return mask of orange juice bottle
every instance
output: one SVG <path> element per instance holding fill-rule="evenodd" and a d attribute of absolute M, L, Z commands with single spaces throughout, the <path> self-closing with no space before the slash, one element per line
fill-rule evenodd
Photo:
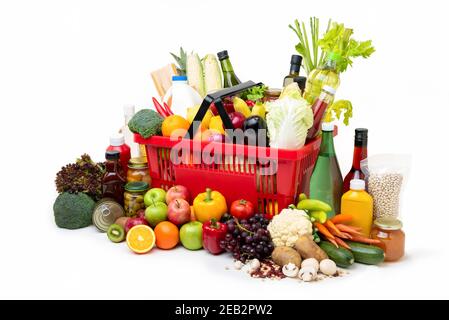
<path fill-rule="evenodd" d="M 365 190 L 365 181 L 358 179 L 354 179 L 350 181 L 350 190 L 345 193 L 342 197 L 341 206 L 341 213 L 346 214 L 352 216 L 352 219 L 349 225 L 361 228 L 361 232 L 364 236 L 369 237 L 371 229 L 373 218 L 373 199 Z"/>

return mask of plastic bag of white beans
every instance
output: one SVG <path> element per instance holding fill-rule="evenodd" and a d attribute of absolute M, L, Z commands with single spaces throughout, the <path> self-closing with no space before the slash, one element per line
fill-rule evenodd
<path fill-rule="evenodd" d="M 374 205 L 374 218 L 391 217 L 396 218 L 400 218 L 400 205 L 402 192 L 410 170 L 411 158 L 409 155 L 391 154 L 381 154 L 368 157 L 361 162 L 361 168 L 366 180 L 369 194 L 373 197 Z"/>

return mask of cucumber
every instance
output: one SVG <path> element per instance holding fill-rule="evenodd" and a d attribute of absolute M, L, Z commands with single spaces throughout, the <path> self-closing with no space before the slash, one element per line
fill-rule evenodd
<path fill-rule="evenodd" d="M 385 257 L 384 251 L 380 248 L 375 246 L 355 242 L 347 241 L 347 243 L 351 248 L 355 261 L 359 263 L 370 265 L 375 265 L 383 262 Z"/>
<path fill-rule="evenodd" d="M 334 261 L 339 267 L 346 268 L 350 267 L 354 262 L 354 255 L 348 250 L 344 248 L 337 248 L 331 243 L 327 241 L 321 241 L 319 244 L 320 248 L 322 249 L 326 252 L 330 259 Z"/>

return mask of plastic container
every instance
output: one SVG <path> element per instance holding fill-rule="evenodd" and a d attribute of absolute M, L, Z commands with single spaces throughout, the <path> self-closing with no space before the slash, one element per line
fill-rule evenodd
<path fill-rule="evenodd" d="M 364 236 L 369 237 L 371 230 L 373 218 L 373 200 L 371 196 L 365 191 L 365 181 L 360 179 L 353 179 L 350 183 L 350 190 L 342 196 L 341 205 L 341 213 L 351 215 L 352 219 L 349 225 L 357 227 L 362 228 L 361 232 L 362 232 Z"/>
<path fill-rule="evenodd" d="M 120 162 L 122 169 L 125 174 L 127 173 L 128 165 L 128 163 L 131 157 L 131 150 L 129 146 L 125 143 L 125 138 L 123 134 L 117 134 L 115 135 L 110 137 L 110 144 L 106 150 L 107 151 L 116 151 L 120 152 Z"/>
<path fill-rule="evenodd" d="M 208 187 L 221 192 L 226 197 L 228 208 L 234 200 L 244 198 L 252 202 L 258 211 L 269 216 L 278 212 L 289 205 L 297 202 L 299 194 L 305 191 L 309 184 L 310 178 L 320 147 L 320 138 L 312 140 L 302 148 L 297 150 L 286 150 L 263 147 L 231 144 L 216 142 L 203 142 L 184 139 L 177 141 L 171 141 L 169 137 L 155 136 L 145 140 L 139 135 L 135 135 L 135 141 L 146 146 L 150 175 L 152 179 L 152 187 L 159 187 L 166 190 L 174 185 L 185 185 L 194 197 Z M 201 121 L 210 105 L 214 101 L 226 128 L 232 128 L 232 124 L 224 109 L 223 98 L 237 93 L 260 84 L 249 81 L 240 85 L 211 94 L 206 97 L 195 117 L 195 121 Z M 203 151 L 214 147 L 214 157 L 207 161 L 201 156 Z M 189 147 L 191 151 L 183 154 L 178 153 L 184 147 Z M 188 129 L 193 137 L 193 128 Z M 194 144 L 199 150 L 193 149 Z M 184 163 L 179 161 L 182 156 Z M 253 158 L 257 155 L 257 161 Z"/>
<path fill-rule="evenodd" d="M 379 154 L 367 158 L 361 161 L 361 167 L 362 171 L 365 175 L 368 186 L 368 191 L 373 198 L 374 202 L 374 219 L 389 217 L 387 218 L 400 218 L 400 207 L 403 189 L 409 174 L 411 159 L 409 155 L 393 154 Z"/>
<path fill-rule="evenodd" d="M 122 128 L 120 129 L 120 133 L 124 135 L 125 143 L 126 144 L 130 147 L 131 151 L 131 157 L 138 157 L 143 155 L 141 155 L 140 146 L 136 143 L 134 142 L 133 135 L 128 126 L 129 121 L 130 121 L 135 114 L 135 106 L 133 105 L 126 105 L 123 107 L 124 117 L 124 124 Z"/>
<path fill-rule="evenodd" d="M 144 198 L 145 193 L 148 191 L 149 187 L 148 183 L 144 182 L 130 182 L 125 185 L 124 200 L 124 205 L 125 215 L 129 217 L 135 217 L 140 209 L 145 209 Z"/>
<path fill-rule="evenodd" d="M 163 99 L 164 102 L 168 103 L 171 96 L 171 103 L 170 107 L 172 112 L 185 118 L 187 113 L 187 108 L 189 108 L 201 104 L 202 100 L 200 94 L 188 85 L 187 78 L 186 76 L 172 76 L 172 87 L 169 88 L 165 95 Z"/>

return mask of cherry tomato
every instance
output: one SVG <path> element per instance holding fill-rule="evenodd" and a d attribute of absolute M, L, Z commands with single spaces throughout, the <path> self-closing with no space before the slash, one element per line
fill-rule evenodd
<path fill-rule="evenodd" d="M 230 211 L 231 215 L 235 217 L 240 220 L 245 219 L 245 220 L 250 218 L 251 217 L 255 214 L 254 209 L 254 205 L 249 201 L 242 199 L 233 202 L 231 205 Z"/>

